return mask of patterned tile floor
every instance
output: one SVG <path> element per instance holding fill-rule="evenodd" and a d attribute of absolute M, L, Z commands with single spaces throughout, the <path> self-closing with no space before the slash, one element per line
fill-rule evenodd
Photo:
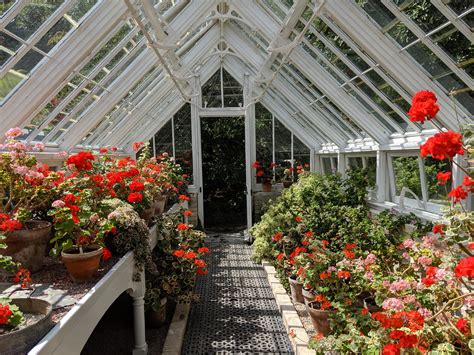
<path fill-rule="evenodd" d="M 208 244 L 211 249 L 211 253 L 209 257 L 209 274 L 203 277 L 199 277 L 196 289 L 201 298 L 200 302 L 192 305 L 182 351 L 183 355 L 206 354 L 293 354 L 288 336 L 268 282 L 263 268 L 251 260 L 251 247 L 245 244 L 242 236 L 238 233 L 229 233 L 225 234 L 209 234 Z"/>

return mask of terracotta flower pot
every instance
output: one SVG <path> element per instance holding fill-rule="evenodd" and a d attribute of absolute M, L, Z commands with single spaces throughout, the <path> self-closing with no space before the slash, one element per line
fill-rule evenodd
<path fill-rule="evenodd" d="M 265 192 L 271 192 L 272 190 L 272 185 L 270 181 L 270 183 L 266 182 L 262 183 L 262 191 Z"/>
<path fill-rule="evenodd" d="M 315 297 L 314 291 L 303 288 L 302 289 L 302 295 L 304 300 L 304 304 L 306 305 L 311 302 L 314 301 Z"/>
<path fill-rule="evenodd" d="M 155 210 L 153 206 L 150 207 L 150 208 L 143 210 L 139 213 L 140 217 L 144 220 L 147 225 L 148 226 L 150 226 L 152 224 L 154 215 L 154 210 Z"/>
<path fill-rule="evenodd" d="M 16 299 L 12 299 L 12 303 L 18 306 L 24 314 L 35 314 L 37 319 L 35 322 L 25 327 L 19 326 L 19 329 L 0 335 L 0 354 L 10 355 L 19 354 L 25 354 L 42 339 L 53 326 L 52 317 L 52 305 L 48 302 L 44 300 L 32 298 L 18 298 Z"/>
<path fill-rule="evenodd" d="M 154 214 L 158 216 L 162 215 L 164 213 L 167 201 L 167 195 L 161 194 L 156 197 L 154 201 Z"/>
<path fill-rule="evenodd" d="M 330 315 L 336 312 L 333 310 L 319 310 L 319 303 L 315 301 L 307 303 L 306 307 L 311 319 L 311 321 L 317 333 L 320 333 L 325 336 L 329 335 L 331 332 L 329 317 Z"/>
<path fill-rule="evenodd" d="M 156 309 L 151 309 L 146 312 L 145 316 L 147 327 L 152 328 L 158 328 L 164 324 L 166 323 L 167 309 L 167 298 L 164 298 L 160 300 L 160 304 L 158 308 Z"/>
<path fill-rule="evenodd" d="M 290 287 L 291 295 L 293 302 L 304 303 L 304 298 L 302 292 L 303 288 L 303 284 L 297 281 L 296 279 L 290 277 L 288 278 Z"/>
<path fill-rule="evenodd" d="M 83 282 L 92 278 L 97 272 L 102 254 L 103 248 L 99 246 L 88 246 L 82 254 L 76 246 L 61 253 L 62 260 L 66 267 L 71 277 L 74 282 Z"/>
<path fill-rule="evenodd" d="M 44 221 L 32 221 L 34 220 L 24 222 L 25 229 L 18 230 L 8 235 L 5 241 L 7 248 L 0 250 L 0 254 L 13 257 L 11 258 L 16 262 L 20 262 L 22 266 L 33 272 L 39 271 L 43 265 L 43 261 L 48 249 L 52 226 L 50 222 Z"/>

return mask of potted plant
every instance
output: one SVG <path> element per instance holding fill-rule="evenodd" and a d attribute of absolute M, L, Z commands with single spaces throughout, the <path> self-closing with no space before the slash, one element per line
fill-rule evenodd
<path fill-rule="evenodd" d="M 0 252 L 4 255 L 9 256 L 33 272 L 37 271 L 42 268 L 44 256 L 47 252 L 48 243 L 51 236 L 51 223 L 40 219 L 44 219 L 50 203 L 57 193 L 56 187 L 62 180 L 61 174 L 50 171 L 47 165 L 39 163 L 34 156 L 27 152 L 34 150 L 43 150 L 43 144 L 31 146 L 15 139 L 22 133 L 21 128 L 13 128 L 6 132 L 6 142 L 0 147 L 7 151 L 0 154 L 0 171 L 2 171 L 0 178 L 0 233 L 4 239 L 7 248 Z"/>
<path fill-rule="evenodd" d="M 283 187 L 286 188 L 290 187 L 293 183 L 293 173 L 294 169 L 291 167 L 287 168 L 283 171 Z"/>
<path fill-rule="evenodd" d="M 87 281 L 95 275 L 98 269 L 103 250 L 102 246 L 105 233 L 112 229 L 112 225 L 107 219 L 102 217 L 95 211 L 92 194 L 91 190 L 85 189 L 75 194 L 71 193 L 66 193 L 62 199 L 53 202 L 50 214 L 54 219 L 55 235 L 51 242 L 53 246 L 50 251 L 51 256 L 60 256 L 74 282 L 79 282 Z"/>
<path fill-rule="evenodd" d="M 255 161 L 252 166 L 256 171 L 256 175 L 257 179 L 261 181 L 262 185 L 262 191 L 265 192 L 271 192 L 272 190 L 272 183 L 274 176 L 273 169 L 276 165 L 273 163 L 268 166 L 268 167 L 261 162 L 259 161 Z"/>

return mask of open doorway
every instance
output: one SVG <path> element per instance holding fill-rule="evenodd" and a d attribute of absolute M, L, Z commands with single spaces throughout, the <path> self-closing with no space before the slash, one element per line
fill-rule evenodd
<path fill-rule="evenodd" d="M 204 209 L 204 216 L 206 223 L 206 228 L 224 230 L 231 230 L 244 229 L 246 225 L 246 194 L 245 137 L 245 121 L 243 117 L 201 117 L 202 166 Z"/>

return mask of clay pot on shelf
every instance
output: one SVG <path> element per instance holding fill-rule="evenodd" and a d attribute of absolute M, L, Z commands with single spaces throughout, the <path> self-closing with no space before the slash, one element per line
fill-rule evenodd
<path fill-rule="evenodd" d="M 304 301 L 304 303 L 307 307 L 307 304 L 313 301 L 314 301 L 315 297 L 314 291 L 303 288 L 302 289 L 302 294 Z"/>
<path fill-rule="evenodd" d="M 147 225 L 147 226 L 151 226 L 153 222 L 153 218 L 154 216 L 155 210 L 153 206 L 143 210 L 139 213 L 140 217 L 144 220 Z"/>
<path fill-rule="evenodd" d="M 157 196 L 154 201 L 154 214 L 158 216 L 162 215 L 164 213 L 167 202 L 168 196 L 163 194 L 161 194 Z"/>
<path fill-rule="evenodd" d="M 167 309 L 167 298 L 162 298 L 157 306 L 154 306 L 145 313 L 146 325 L 150 328 L 158 328 L 164 324 L 166 323 Z"/>
<path fill-rule="evenodd" d="M 266 181 L 262 183 L 262 192 L 271 192 L 272 190 L 272 186 L 271 182 L 267 181 Z"/>
<path fill-rule="evenodd" d="M 80 253 L 79 248 L 75 247 L 62 251 L 61 256 L 62 260 L 66 267 L 71 277 L 74 282 L 84 282 L 94 277 L 98 270 L 103 250 L 101 246 L 91 245 L 84 248 L 83 253 Z"/>
<path fill-rule="evenodd" d="M 329 318 L 330 315 L 336 312 L 333 310 L 323 310 L 319 309 L 319 303 L 315 301 L 307 303 L 306 307 L 311 319 L 311 321 L 317 333 L 321 333 L 324 337 L 331 333 Z"/>
<path fill-rule="evenodd" d="M 303 288 L 303 284 L 297 281 L 296 278 L 289 277 L 288 279 L 290 287 L 291 295 L 293 302 L 302 303 L 304 303 L 304 298 L 302 292 Z"/>
<path fill-rule="evenodd" d="M 43 265 L 44 258 L 47 253 L 51 236 L 51 232 L 52 226 L 50 222 L 44 221 L 39 221 L 31 220 L 23 223 L 25 228 L 9 234 L 5 240 L 7 247 L 6 249 L 1 249 L 0 254 L 13 257 L 11 258 L 16 262 L 20 262 L 22 266 L 33 272 L 39 271 Z"/>
<path fill-rule="evenodd" d="M 25 354 L 39 342 L 48 332 L 53 327 L 52 316 L 52 305 L 48 302 L 44 300 L 32 298 L 17 298 L 12 299 L 12 303 L 18 306 L 20 310 L 24 313 L 25 318 L 30 318 L 29 325 L 20 325 L 16 329 L 0 335 L 0 354 L 10 355 L 17 354 Z"/>

